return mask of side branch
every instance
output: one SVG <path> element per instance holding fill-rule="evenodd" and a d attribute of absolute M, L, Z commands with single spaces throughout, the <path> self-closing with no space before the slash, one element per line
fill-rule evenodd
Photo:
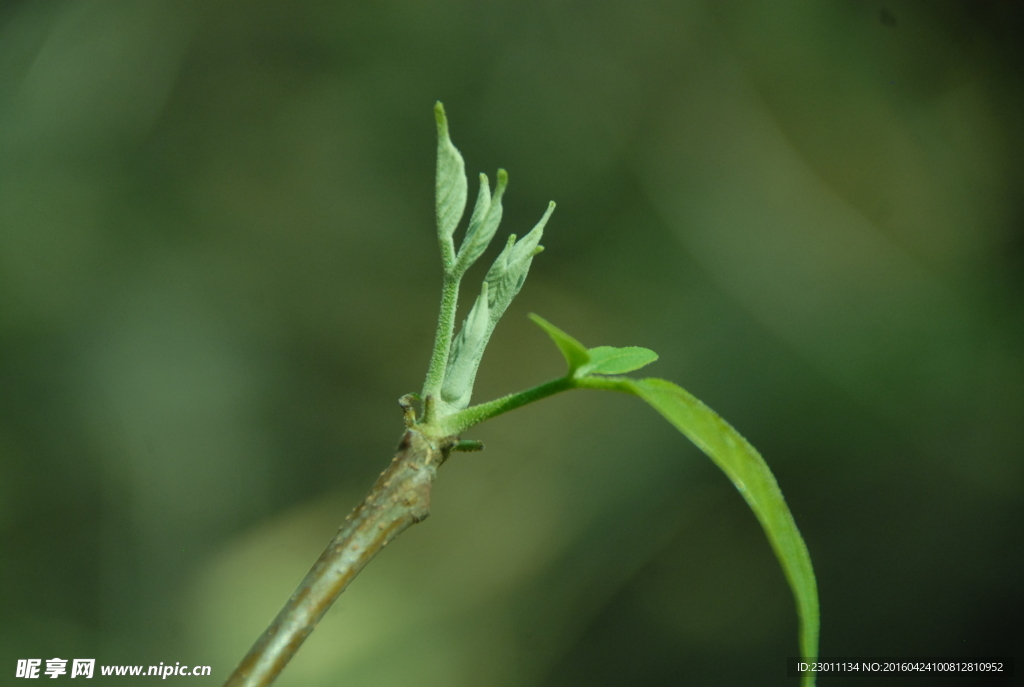
<path fill-rule="evenodd" d="M 380 476 L 367 497 L 350 515 L 272 623 L 263 633 L 226 682 L 224 687 L 264 687 L 272 683 L 330 607 L 352 580 L 379 551 L 404 530 L 428 517 L 431 486 L 439 466 L 447 458 L 455 438 L 433 439 L 414 429 L 408 429 L 391 464 Z"/>

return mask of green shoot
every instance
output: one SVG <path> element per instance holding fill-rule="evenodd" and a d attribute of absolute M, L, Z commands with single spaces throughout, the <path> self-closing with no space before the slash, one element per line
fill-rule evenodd
<path fill-rule="evenodd" d="M 230 687 L 265 687 L 272 683 L 313 628 L 359 571 L 395 536 L 428 516 L 431 484 L 451 451 L 481 451 L 483 444 L 459 436 L 481 422 L 562 391 L 580 389 L 619 391 L 642 398 L 713 460 L 739 490 L 761 524 L 794 594 L 800 625 L 800 652 L 811 663 L 818 653 L 819 613 L 816 582 L 809 554 L 772 472 L 755 448 L 715 412 L 679 386 L 658 378 L 635 379 L 621 376 L 657 361 L 658 355 L 645 347 L 588 347 L 537 315 L 529 315 L 551 338 L 567 362 L 566 375 L 530 389 L 484 403 L 469 406 L 476 374 L 491 334 L 504 312 L 523 286 L 534 257 L 543 249 L 539 242 L 554 208 L 553 201 L 532 230 L 519 240 L 512 234 L 488 271 L 480 292 L 456 337 L 454 323 L 461 278 L 484 253 L 498 230 L 508 175 L 499 168 L 493 195 L 486 175 L 480 174 L 480 190 L 459 250 L 455 251 L 454 236 L 468 202 L 464 159 L 452 143 L 444 108 L 436 103 L 437 138 L 436 221 L 443 268 L 442 296 L 434 347 L 421 395 L 407 394 L 400 399 L 406 430 L 396 456 L 359 507 L 352 513 L 273 622 L 268 627 L 226 683 Z M 804 673 L 802 687 L 814 687 L 815 674 Z M 413 403 L 422 404 L 419 417 Z"/>
<path fill-rule="evenodd" d="M 637 396 L 649 404 L 715 462 L 745 499 L 764 529 L 794 595 L 800 624 L 800 654 L 812 662 L 817 655 L 820 618 L 816 581 L 808 551 L 773 474 L 759 453 L 742 435 L 710 408 L 679 386 L 659 378 L 633 379 L 611 375 L 634 371 L 658 359 L 657 353 L 641 347 L 618 348 L 605 346 L 587 349 L 579 341 L 537 315 L 529 317 L 546 332 L 562 353 L 568 368 L 565 377 L 501 399 L 469 408 L 448 418 L 438 429 L 458 433 L 478 423 L 558 392 L 573 388 L 618 391 Z M 813 672 L 804 675 L 803 686 L 810 687 L 814 684 Z"/>

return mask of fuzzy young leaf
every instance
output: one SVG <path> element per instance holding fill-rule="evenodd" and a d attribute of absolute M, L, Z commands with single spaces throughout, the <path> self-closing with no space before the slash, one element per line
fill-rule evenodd
<path fill-rule="evenodd" d="M 485 281 L 489 288 L 491 322 L 493 327 L 504 313 L 510 303 L 519 292 L 526 278 L 534 256 L 544 249 L 539 244 L 545 226 L 555 208 L 555 204 L 552 200 L 542 218 L 529 233 L 517 242 L 512 234 L 505 248 L 498 256 L 485 277 Z"/>
<path fill-rule="evenodd" d="M 458 253 L 456 272 L 463 273 L 475 263 L 487 248 L 494 236 L 501 221 L 503 211 L 502 199 L 508 180 L 507 172 L 503 169 L 498 169 L 497 182 L 493 198 L 490 194 L 488 181 L 485 174 L 480 174 L 480 193 L 464 239 Z"/>
<path fill-rule="evenodd" d="M 577 371 L 588 365 L 591 361 L 591 354 L 579 341 L 536 314 L 530 313 L 529 318 L 546 332 L 559 349 L 566 361 L 568 366 L 567 376 L 574 376 Z"/>
<path fill-rule="evenodd" d="M 817 657 L 819 629 L 819 605 L 815 575 L 807 548 L 774 477 L 764 460 L 753 446 L 718 414 L 679 386 L 662 379 L 650 378 L 641 380 L 623 379 L 619 380 L 626 390 L 642 398 L 695 444 L 723 470 L 747 502 L 760 522 L 779 561 L 795 597 L 800 624 L 800 647 L 803 658 L 811 662 Z M 814 684 L 814 673 L 806 673 L 803 684 L 808 687 Z"/>
<path fill-rule="evenodd" d="M 479 187 L 478 196 L 472 213 L 469 222 L 467 230 L 460 249 L 460 256 L 466 250 L 467 246 L 471 241 L 471 237 L 477 232 L 484 218 L 487 214 L 490 208 L 492 198 L 490 190 L 489 180 L 486 174 L 482 173 L 479 176 Z"/>
<path fill-rule="evenodd" d="M 554 208 L 553 201 L 540 222 L 521 240 L 517 243 L 514 235 L 510 236 L 509 242 L 490 269 L 483 283 L 481 294 L 453 344 L 441 390 L 442 413 L 464 409 L 468 405 L 478 368 L 489 338 L 500 318 L 522 286 L 534 256 L 543 249 L 538 245 L 544 227 Z M 459 276 L 461 259 L 453 268 L 452 274 Z M 499 192 L 503 192 L 505 179 L 499 174 Z"/>
<path fill-rule="evenodd" d="M 465 211 L 468 185 L 463 158 L 450 140 L 447 120 L 442 103 L 437 102 L 435 106 L 435 116 L 438 134 L 438 142 L 436 176 L 436 211 L 438 234 L 446 255 L 450 257 L 452 252 L 452 236 Z"/>
<path fill-rule="evenodd" d="M 449 363 L 441 389 L 441 399 L 449 408 L 460 409 L 465 408 L 469 402 L 476 373 L 490 334 L 488 299 L 488 290 L 485 282 L 480 295 L 471 310 L 453 344 Z"/>
<path fill-rule="evenodd" d="M 619 347 L 602 346 L 589 349 L 590 362 L 586 365 L 581 366 L 577 372 L 577 376 L 589 374 L 615 375 L 627 373 L 641 368 L 657 360 L 658 354 L 647 348 L 633 346 L 627 347 Z"/>

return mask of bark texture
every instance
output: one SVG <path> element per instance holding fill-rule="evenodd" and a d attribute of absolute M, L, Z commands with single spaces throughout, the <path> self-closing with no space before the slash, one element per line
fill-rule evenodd
<path fill-rule="evenodd" d="M 444 462 L 456 441 L 454 437 L 439 439 L 427 436 L 412 427 L 405 432 L 392 463 L 380 476 L 363 502 L 348 516 L 338 532 L 269 627 L 264 632 L 225 683 L 225 687 L 264 687 L 272 683 L 330 607 L 352 580 L 379 551 L 409 526 L 425 519 L 429 514 L 431 488 L 439 466 Z"/>

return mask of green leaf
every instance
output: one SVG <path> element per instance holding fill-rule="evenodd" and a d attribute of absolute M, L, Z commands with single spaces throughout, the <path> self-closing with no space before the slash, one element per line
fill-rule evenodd
<path fill-rule="evenodd" d="M 590 362 L 577 370 L 576 375 L 596 374 L 613 375 L 627 373 L 641 368 L 657 360 L 659 356 L 653 351 L 646 348 L 633 346 L 627 347 L 619 347 L 601 346 L 589 349 Z"/>
<path fill-rule="evenodd" d="M 460 250 L 460 258 L 462 253 L 466 252 L 473 241 L 473 237 L 477 234 L 483 221 L 490 209 L 492 199 L 490 191 L 489 180 L 486 174 L 480 172 L 479 177 L 479 188 L 478 195 Z"/>
<path fill-rule="evenodd" d="M 508 182 L 507 172 L 503 169 L 498 169 L 497 182 L 493 198 L 490 194 L 488 180 L 485 174 L 480 174 L 480 192 L 463 241 L 459 249 L 455 271 L 463 273 L 478 260 L 487 248 L 493 238 L 500 223 L 503 211 L 502 198 Z"/>
<path fill-rule="evenodd" d="M 642 398 L 692 441 L 722 469 L 740 492 L 760 522 L 782 567 L 794 595 L 800 622 L 800 646 L 803 658 L 813 661 L 817 657 L 819 629 L 819 606 L 816 582 L 809 553 L 775 479 L 764 460 L 753 446 L 719 415 L 679 386 L 662 379 L 650 378 L 639 380 L 625 379 L 615 380 L 618 387 Z M 804 675 L 803 686 L 814 686 L 814 675 L 809 673 Z"/>
<path fill-rule="evenodd" d="M 488 299 L 488 285 L 484 282 L 480 295 L 474 304 L 453 344 L 441 390 L 441 400 L 450 408 L 462 409 L 467 406 L 471 396 L 476 374 L 490 334 Z"/>
<path fill-rule="evenodd" d="M 519 292 L 526 278 L 533 259 L 543 249 L 539 244 L 545 227 L 555 207 L 553 200 L 539 222 L 523 237 L 517 242 L 515 234 L 511 234 L 505 247 L 497 257 L 485 276 L 485 280 L 489 286 L 490 307 L 492 327 L 497 323 L 513 299 Z"/>
<path fill-rule="evenodd" d="M 573 376 L 577 370 L 590 362 L 590 352 L 577 340 L 553 325 L 536 314 L 530 313 L 529 318 L 549 335 L 561 352 L 567 363 L 569 368 L 567 376 Z"/>
<path fill-rule="evenodd" d="M 439 237 L 449 258 L 452 251 L 452 237 L 456 228 L 464 213 L 467 201 L 468 186 L 463 158 L 450 139 L 447 120 L 442 103 L 435 103 L 435 117 L 437 125 L 438 139 L 436 178 L 436 212 Z"/>

